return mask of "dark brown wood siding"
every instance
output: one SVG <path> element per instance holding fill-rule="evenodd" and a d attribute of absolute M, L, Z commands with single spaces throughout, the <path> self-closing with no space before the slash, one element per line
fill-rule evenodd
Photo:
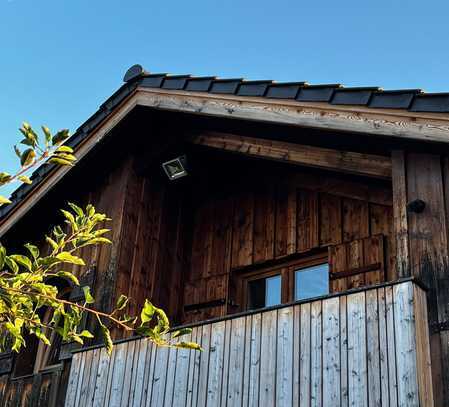
<path fill-rule="evenodd" d="M 199 202 L 194 209 L 194 218 L 191 267 L 187 274 L 184 296 L 184 303 L 189 311 L 184 314 L 184 321 L 200 320 L 225 315 L 228 311 L 226 303 L 235 301 L 230 274 L 273 262 L 277 262 L 297 256 L 304 256 L 325 250 L 331 246 L 342 244 L 354 247 L 347 252 L 353 254 L 342 271 L 380 262 L 382 270 L 371 271 L 366 275 L 350 277 L 342 289 L 385 281 L 385 272 L 391 280 L 395 278 L 395 254 L 391 236 L 392 224 L 392 204 L 388 186 L 373 185 L 369 193 L 361 193 L 365 188 L 361 181 L 345 181 L 323 172 L 321 176 L 314 173 L 308 181 L 309 174 L 296 171 L 291 173 L 260 175 L 245 174 L 229 190 L 225 200 L 216 198 L 214 187 L 198 192 Z M 353 256 L 360 241 L 359 259 Z M 331 191 L 325 191 L 323 185 L 332 185 Z"/>

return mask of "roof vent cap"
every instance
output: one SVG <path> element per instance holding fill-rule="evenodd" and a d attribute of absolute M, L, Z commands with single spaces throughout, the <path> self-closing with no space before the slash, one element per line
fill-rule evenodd
<path fill-rule="evenodd" d="M 138 77 L 142 76 L 145 72 L 143 68 L 140 64 L 136 64 L 134 65 L 128 69 L 124 76 L 123 80 L 124 82 L 128 82 Z"/>

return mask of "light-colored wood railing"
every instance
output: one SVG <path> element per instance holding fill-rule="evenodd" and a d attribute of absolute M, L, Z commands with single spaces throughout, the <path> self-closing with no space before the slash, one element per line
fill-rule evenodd
<path fill-rule="evenodd" d="M 205 352 L 156 348 L 143 338 L 117 344 L 110 360 L 103 347 L 76 353 L 73 358 L 65 406 L 286 406 L 433 406 L 426 300 L 424 291 L 411 280 L 350 293 L 206 323 L 194 327 L 191 339 L 202 344 Z"/>

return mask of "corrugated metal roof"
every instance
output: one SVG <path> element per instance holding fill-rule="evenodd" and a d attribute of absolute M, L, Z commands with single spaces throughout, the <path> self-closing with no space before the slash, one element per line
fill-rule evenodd
<path fill-rule="evenodd" d="M 269 80 L 248 81 L 241 78 L 222 79 L 214 76 L 196 77 L 189 75 L 170 75 L 166 73 L 148 73 L 139 65 L 134 65 L 126 72 L 123 85 L 99 107 L 98 111 L 79 127 L 69 140 L 68 145 L 75 147 L 99 124 L 106 119 L 115 107 L 138 87 L 155 88 L 196 92 L 256 97 L 271 99 L 295 100 L 301 102 L 324 102 L 334 105 L 353 105 L 364 106 L 375 109 L 380 108 L 407 110 L 411 112 L 449 113 L 449 93 L 424 93 L 420 89 L 386 90 L 376 87 L 345 87 L 340 84 L 309 84 L 305 82 L 276 82 Z M 35 170 L 31 177 L 33 181 L 32 185 L 23 184 L 13 192 L 11 196 L 12 204 L 0 208 L 0 219 L 5 216 L 55 167 L 51 165 L 43 165 Z"/>

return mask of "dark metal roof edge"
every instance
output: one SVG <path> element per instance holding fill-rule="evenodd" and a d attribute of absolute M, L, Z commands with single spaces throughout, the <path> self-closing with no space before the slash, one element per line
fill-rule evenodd
<path fill-rule="evenodd" d="M 304 81 L 294 82 L 296 81 L 288 82 L 279 82 L 273 81 L 270 85 L 270 87 L 274 87 L 293 86 L 300 86 L 307 87 L 310 85 L 306 82 Z"/>
<path fill-rule="evenodd" d="M 267 84 L 269 85 L 275 82 L 272 80 L 242 80 L 241 83 L 241 85 L 252 85 L 263 84 Z"/>
<path fill-rule="evenodd" d="M 378 92 L 383 90 L 379 87 L 347 87 L 341 86 L 334 91 L 339 93 L 348 92 L 360 92 L 365 91 Z"/>
<path fill-rule="evenodd" d="M 193 76 L 189 78 L 188 77 L 188 81 L 193 81 L 210 80 L 216 80 L 220 79 L 215 76 Z"/>
<path fill-rule="evenodd" d="M 421 89 L 399 89 L 385 90 L 383 89 L 373 93 L 377 95 L 380 94 L 403 94 L 408 93 L 419 94 L 423 93 L 423 90 Z"/>

